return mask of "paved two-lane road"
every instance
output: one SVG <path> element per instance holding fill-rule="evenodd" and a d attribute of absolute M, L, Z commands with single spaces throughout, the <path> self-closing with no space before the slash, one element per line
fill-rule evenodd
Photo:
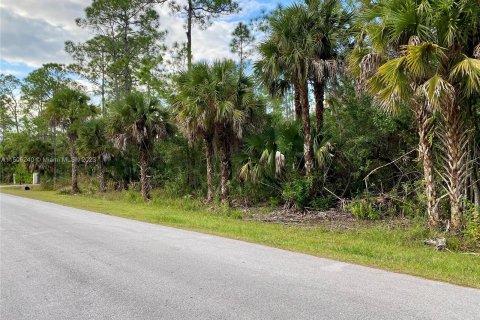
<path fill-rule="evenodd" d="M 290 252 L 248 243 L 103 215 L 38 201 L 0 194 L 1 203 L 0 320 L 43 319 L 49 320 L 98 319 L 334 319 L 480 319 L 480 290 L 466 288 Z"/>

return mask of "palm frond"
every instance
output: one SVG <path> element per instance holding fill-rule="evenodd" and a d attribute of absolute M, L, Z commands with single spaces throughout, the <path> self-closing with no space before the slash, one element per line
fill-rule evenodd
<path fill-rule="evenodd" d="M 456 78 L 462 82 L 466 96 L 471 96 L 472 94 L 480 92 L 480 60 L 474 58 L 470 58 L 464 55 L 464 59 L 455 65 L 451 72 L 452 78 Z"/>
<path fill-rule="evenodd" d="M 430 110 L 437 110 L 441 109 L 445 105 L 451 104 L 454 99 L 455 95 L 455 89 L 449 82 L 442 78 L 439 74 L 435 74 L 434 76 L 429 79 L 423 84 L 419 88 L 420 93 L 419 96 L 423 96 Z"/>
<path fill-rule="evenodd" d="M 426 77 L 430 74 L 437 68 L 441 61 L 445 59 L 446 56 L 442 48 L 435 44 L 430 42 L 426 42 L 418 45 L 408 45 L 404 47 L 403 52 L 405 56 L 406 65 L 409 72 L 414 78 L 418 79 L 422 79 Z"/>

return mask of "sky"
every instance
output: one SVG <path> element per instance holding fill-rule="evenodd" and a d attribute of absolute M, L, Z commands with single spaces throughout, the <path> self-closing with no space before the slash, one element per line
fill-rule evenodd
<path fill-rule="evenodd" d="M 64 44 L 68 39 L 75 42 L 84 41 L 90 37 L 87 31 L 76 26 L 74 19 L 83 16 L 84 8 L 90 4 L 92 0 L 0 0 L 0 73 L 12 74 L 20 78 L 24 77 L 30 72 L 44 64 L 52 62 L 61 63 L 71 63 L 72 61 L 68 54 L 64 52 Z M 213 24 L 205 32 L 194 28 L 193 35 L 193 51 L 195 60 L 210 60 L 227 57 L 235 58 L 230 52 L 229 43 L 231 39 L 231 33 L 239 21 L 248 22 L 253 18 L 258 17 L 264 11 L 269 11 L 276 8 L 280 4 L 285 5 L 293 0 L 238 0 L 242 9 L 240 13 L 216 19 Z M 171 15 L 169 7 L 159 7 L 161 28 L 168 31 L 167 45 L 176 41 L 185 41 L 186 37 L 182 19 Z"/>

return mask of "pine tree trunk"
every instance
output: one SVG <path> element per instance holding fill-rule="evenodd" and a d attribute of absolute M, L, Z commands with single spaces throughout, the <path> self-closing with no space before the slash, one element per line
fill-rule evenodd
<path fill-rule="evenodd" d="M 299 85 L 301 109 L 301 116 L 303 128 L 304 142 L 304 150 L 305 172 L 305 176 L 310 177 L 313 172 L 313 149 L 311 132 L 310 115 L 309 111 L 308 90 L 308 84 L 306 81 Z"/>
<path fill-rule="evenodd" d="M 214 153 L 213 146 L 213 139 L 209 137 L 205 138 L 206 151 L 206 155 L 207 179 L 207 202 L 211 202 L 213 199 L 213 157 Z"/>
<path fill-rule="evenodd" d="M 187 62 L 188 70 L 191 70 L 192 62 L 192 29 L 193 9 L 193 0 L 188 0 L 187 24 L 187 30 L 186 35 L 187 33 Z"/>
<path fill-rule="evenodd" d="M 300 95 L 300 89 L 298 84 L 295 84 L 294 93 L 294 103 L 295 119 L 298 121 L 302 119 L 302 109 Z"/>
<path fill-rule="evenodd" d="M 461 206 L 461 198 L 464 190 L 466 157 L 466 137 L 462 129 L 461 111 L 458 106 L 453 103 L 444 109 L 445 131 L 444 141 L 447 153 L 446 156 L 448 191 L 450 201 L 451 217 L 451 223 L 453 231 L 460 231 L 464 223 L 462 207 Z"/>
<path fill-rule="evenodd" d="M 423 169 L 425 188 L 425 192 L 427 199 L 427 211 L 429 223 L 432 226 L 437 226 L 439 222 L 439 213 L 438 209 L 436 188 L 432 148 L 432 144 L 430 140 L 430 135 L 433 129 L 433 124 L 429 118 L 429 115 L 426 109 L 421 105 L 417 105 L 416 113 L 419 137 L 419 157 L 422 163 Z"/>
<path fill-rule="evenodd" d="M 105 105 L 106 101 L 105 94 L 106 96 L 105 83 L 105 60 L 104 53 L 102 50 L 101 55 L 102 66 L 101 69 L 101 108 L 102 116 L 105 116 L 106 114 L 106 110 Z"/>
<path fill-rule="evenodd" d="M 322 130 L 324 121 L 324 83 L 319 81 L 314 81 L 313 83 L 314 89 L 314 93 L 316 105 L 316 127 L 317 135 L 321 135 Z"/>
<path fill-rule="evenodd" d="M 148 166 L 149 168 L 149 163 L 148 150 L 142 149 L 140 151 L 140 170 L 141 190 L 143 198 L 145 201 L 149 201 L 151 198 L 151 192 L 150 194 L 151 188 L 149 178 L 147 174 Z"/>
<path fill-rule="evenodd" d="M 18 110 L 17 112 L 17 102 L 14 102 L 15 104 L 13 111 L 14 115 L 14 118 L 16 130 L 17 135 L 20 132 L 19 129 Z M 16 100 L 14 99 L 13 99 L 14 101 Z"/>
<path fill-rule="evenodd" d="M 114 83 L 115 99 L 115 101 L 119 101 L 120 99 L 120 93 L 119 82 L 119 78 L 118 74 L 115 74 Z"/>
<path fill-rule="evenodd" d="M 106 185 L 105 170 L 105 164 L 101 156 L 98 160 L 99 178 L 99 188 L 102 193 L 107 191 Z"/>
<path fill-rule="evenodd" d="M 124 50 L 124 58 L 126 62 L 123 63 L 127 63 L 126 64 L 123 71 L 124 79 L 124 84 L 125 96 L 131 93 L 131 80 L 130 69 L 129 60 L 131 59 L 130 54 L 130 49 L 129 36 L 128 31 L 130 27 L 130 23 L 127 16 L 126 18 L 125 16 L 124 25 L 124 40 L 123 38 L 124 44 L 123 42 Z"/>
<path fill-rule="evenodd" d="M 76 151 L 75 144 L 75 140 L 72 138 L 70 138 L 70 147 L 71 167 L 71 190 L 72 194 L 76 194 L 80 192 L 80 190 L 78 186 L 78 157 Z"/>

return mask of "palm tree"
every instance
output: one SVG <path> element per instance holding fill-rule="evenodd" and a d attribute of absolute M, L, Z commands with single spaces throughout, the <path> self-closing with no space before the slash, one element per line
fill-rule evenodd
<path fill-rule="evenodd" d="M 215 134 L 220 155 L 221 167 L 221 199 L 223 204 L 228 204 L 229 192 L 229 182 L 231 174 L 231 160 L 234 143 L 241 139 L 243 135 L 244 126 L 252 120 L 256 111 L 264 105 L 257 97 L 254 91 L 254 84 L 251 78 L 240 72 L 235 63 L 231 60 L 215 61 L 210 69 L 216 80 L 217 93 L 220 103 L 217 105 L 215 122 L 216 126 Z"/>
<path fill-rule="evenodd" d="M 378 79 L 375 75 L 377 71 L 384 73 L 389 70 L 395 70 L 395 59 L 401 55 L 403 46 L 409 44 L 418 44 L 421 39 L 430 39 L 429 25 L 430 16 L 425 6 L 419 6 L 416 0 L 384 0 L 373 3 L 363 1 L 356 27 L 358 35 L 357 45 L 349 55 L 349 68 L 352 73 L 357 76 L 360 91 L 365 90 L 369 81 L 372 77 Z M 439 215 L 433 156 L 432 138 L 434 127 L 431 111 L 423 100 L 414 94 L 422 83 L 422 79 L 414 77 L 408 77 L 400 73 L 395 77 L 389 78 L 390 84 L 371 81 L 368 86 L 377 103 L 388 112 L 393 113 L 398 112 L 398 108 L 405 106 L 409 108 L 415 116 L 417 125 L 419 140 L 418 154 L 423 168 L 423 175 L 425 183 L 425 192 L 427 200 L 427 212 L 430 225 L 438 225 L 440 219 Z M 402 79 L 411 83 L 411 90 L 408 94 L 403 92 L 404 96 L 400 96 L 397 88 L 400 75 L 406 77 Z M 385 64 L 379 69 L 384 62 Z"/>
<path fill-rule="evenodd" d="M 256 68 L 257 72 L 264 81 L 262 82 L 276 86 L 280 85 L 285 87 L 284 82 L 286 81 L 294 88 L 296 105 L 302 121 L 304 140 L 304 150 L 305 172 L 307 177 L 311 176 L 313 172 L 314 159 L 312 134 L 311 130 L 308 93 L 309 95 L 308 78 L 311 70 L 310 51 L 310 43 L 304 29 L 304 24 L 308 21 L 305 14 L 306 12 L 302 5 L 294 4 L 287 8 L 280 10 L 270 17 L 268 21 L 269 31 L 269 37 L 260 47 L 261 61 L 256 63 Z"/>
<path fill-rule="evenodd" d="M 204 140 L 207 172 L 207 202 L 213 201 L 213 188 L 214 166 L 213 164 L 216 106 L 219 102 L 215 100 L 216 96 L 214 80 L 210 71 L 210 66 L 206 63 L 198 63 L 193 65 L 189 71 L 181 73 L 176 82 L 176 91 L 171 98 L 173 107 L 175 108 L 177 123 L 191 144 L 200 139 Z"/>
<path fill-rule="evenodd" d="M 88 104 L 89 98 L 84 93 L 68 88 L 63 88 L 58 90 L 48 102 L 45 112 L 45 116 L 50 122 L 55 127 L 59 126 L 66 131 L 70 151 L 71 163 L 71 173 L 72 177 L 71 182 L 71 193 L 77 193 L 81 192 L 78 186 L 78 156 L 76 146 L 79 128 L 83 121 L 96 114 L 96 108 L 93 106 Z"/>
<path fill-rule="evenodd" d="M 203 139 L 206 147 L 207 169 L 207 200 L 211 201 L 213 197 L 213 168 L 214 142 L 220 157 L 221 177 L 220 183 L 221 199 L 223 203 L 228 203 L 229 193 L 229 184 L 231 173 L 231 163 L 232 147 L 242 136 L 244 126 L 252 116 L 254 108 L 262 105 L 255 96 L 253 83 L 250 78 L 240 73 L 235 63 L 230 60 L 216 61 L 212 64 L 200 63 L 193 65 L 191 70 L 180 75 L 177 81 L 177 92 L 172 96 L 172 101 L 177 113 L 177 119 L 182 129 L 190 140 Z"/>
<path fill-rule="evenodd" d="M 282 132 L 272 125 L 260 132 L 247 138 L 243 147 L 240 153 L 236 158 L 240 160 L 241 165 L 239 169 L 239 176 L 242 181 L 249 181 L 255 184 L 262 180 L 272 181 L 278 189 L 278 186 L 277 180 L 283 176 L 286 163 L 284 154 L 279 150 L 278 141 L 280 138 L 279 136 Z M 293 142 L 293 139 L 288 140 Z"/>
<path fill-rule="evenodd" d="M 432 22 L 435 32 L 435 42 L 444 49 L 444 55 L 437 66 L 435 78 L 431 80 L 442 79 L 437 81 L 431 81 L 429 85 L 431 96 L 437 94 L 439 90 L 443 90 L 445 99 L 438 101 L 443 120 L 444 130 L 440 136 L 446 150 L 445 159 L 445 178 L 450 202 L 451 220 L 453 229 L 457 231 L 464 225 L 464 219 L 462 209 L 462 198 L 465 192 L 466 179 L 468 174 L 467 166 L 469 136 L 465 119 L 468 115 L 468 111 L 473 103 L 470 98 L 480 93 L 480 57 L 477 51 L 480 47 L 480 0 L 472 1 L 460 0 L 456 1 L 438 0 L 433 2 L 432 9 Z"/>
<path fill-rule="evenodd" d="M 349 14 L 343 10 L 339 0 L 305 0 L 304 12 L 305 22 L 301 22 L 304 30 L 307 46 L 310 50 L 311 73 L 310 78 L 312 83 L 315 100 L 316 126 L 317 135 L 320 135 L 323 127 L 325 90 L 328 82 L 334 82 L 335 78 L 342 67 L 341 57 L 342 39 L 346 39 L 347 25 L 351 18 Z"/>
<path fill-rule="evenodd" d="M 167 118 L 167 114 L 165 110 L 161 108 L 159 100 L 139 92 L 133 92 L 112 106 L 112 110 L 109 121 L 110 133 L 116 146 L 121 150 L 125 150 L 128 144 L 131 143 L 136 146 L 140 154 L 140 178 L 142 195 L 145 201 L 151 200 L 151 187 L 148 170 L 150 164 L 151 154 L 155 141 L 165 136 L 168 130 Z"/>
<path fill-rule="evenodd" d="M 297 87 L 295 87 L 294 75 L 288 73 L 288 68 L 284 65 L 282 59 L 280 61 L 281 53 L 274 40 L 270 38 L 260 44 L 257 49 L 261 57 L 254 65 L 255 72 L 262 85 L 267 88 L 269 93 L 273 96 L 284 97 L 291 91 L 293 90 L 294 96 L 294 108 L 296 120 L 301 120 L 301 109 L 299 91 Z"/>
<path fill-rule="evenodd" d="M 480 61 L 474 57 L 475 47 L 468 40 L 480 38 L 480 11 L 478 5 L 471 2 L 461 1 L 454 3 L 450 1 L 439 0 L 432 2 L 429 24 L 434 34 L 433 42 L 426 42 L 416 41 L 408 46 L 404 46 L 400 57 L 390 60 L 379 68 L 377 76 L 372 79 L 371 84 L 372 91 L 376 92 L 382 101 L 390 105 L 413 98 L 415 103 L 431 109 L 439 111 L 443 118 L 443 129 L 440 135 L 441 140 L 445 148 L 445 173 L 443 177 L 446 184 L 450 202 L 451 220 L 453 229 L 457 231 L 463 226 L 463 215 L 461 205 L 462 197 L 464 193 L 467 173 L 468 137 L 463 115 L 465 107 L 472 95 L 480 92 Z"/>
<path fill-rule="evenodd" d="M 47 141 L 43 141 L 42 139 L 34 139 L 29 141 L 25 144 L 23 148 L 22 153 L 25 157 L 38 160 L 25 163 L 26 168 L 32 173 L 36 171 L 42 175 L 45 173 L 51 173 L 52 165 L 52 161 L 45 161 L 45 157 L 46 158 L 52 157 L 53 153 L 53 147 L 51 143 Z"/>
<path fill-rule="evenodd" d="M 79 152 L 82 156 L 89 157 L 93 157 L 96 159 L 96 163 L 98 167 L 99 185 L 100 192 L 107 192 L 106 181 L 106 164 L 111 158 L 112 151 L 111 148 L 110 143 L 107 137 L 106 123 L 105 119 L 101 118 L 99 119 L 92 119 L 83 124 L 80 129 L 77 144 Z"/>

